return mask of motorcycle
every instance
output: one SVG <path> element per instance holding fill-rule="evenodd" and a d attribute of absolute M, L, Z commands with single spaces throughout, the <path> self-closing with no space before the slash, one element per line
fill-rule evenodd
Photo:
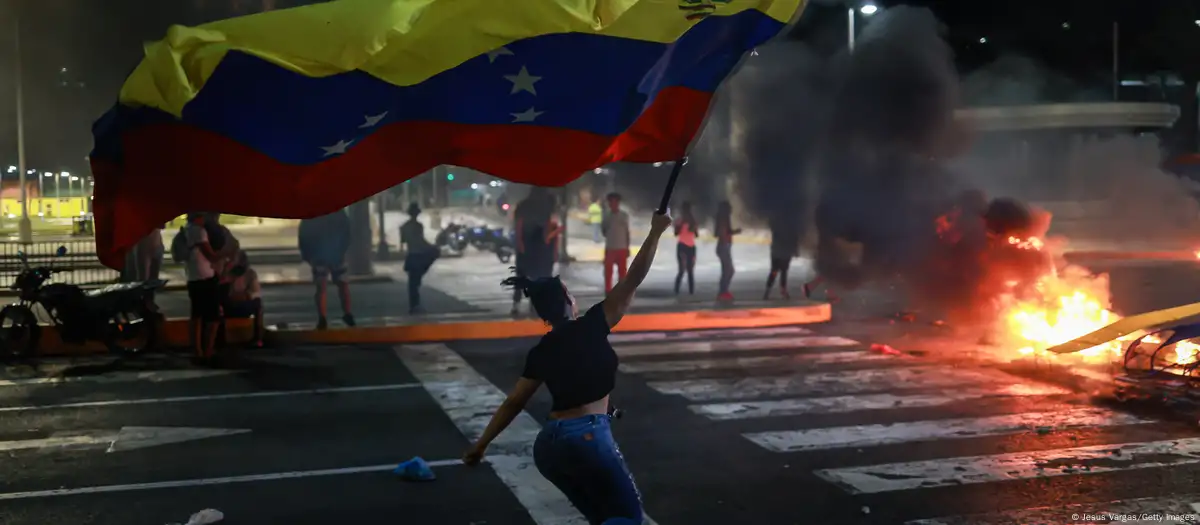
<path fill-rule="evenodd" d="M 435 238 L 435 244 L 439 249 L 444 248 L 448 248 L 452 251 L 458 253 L 462 253 L 468 245 L 467 236 L 465 232 L 465 226 L 453 223 L 450 223 L 448 226 L 440 231 Z"/>
<path fill-rule="evenodd" d="M 465 233 L 465 240 L 473 247 L 481 251 L 490 251 L 494 250 L 494 243 L 497 231 L 484 226 L 476 226 L 468 229 Z"/>
<path fill-rule="evenodd" d="M 514 233 L 510 233 L 506 235 L 502 229 L 492 230 L 493 237 L 490 243 L 493 253 L 495 253 L 501 263 L 508 264 L 516 252 Z"/>
<path fill-rule="evenodd" d="M 64 343 L 81 344 L 91 341 L 103 342 L 110 352 L 126 356 L 137 355 L 152 347 L 156 339 L 160 316 L 153 302 L 153 293 L 163 288 L 167 281 L 163 280 L 114 284 L 97 290 L 86 291 L 76 285 L 61 283 L 46 284 L 54 275 L 70 271 L 50 266 L 31 266 L 25 252 L 17 252 L 23 268 L 19 273 L 10 288 L 18 292 L 19 301 L 0 309 L 0 358 L 25 359 L 35 355 L 40 340 L 41 328 L 33 308 L 39 305 L 46 313 Z M 60 257 L 67 253 L 66 247 L 59 247 L 55 256 Z"/>

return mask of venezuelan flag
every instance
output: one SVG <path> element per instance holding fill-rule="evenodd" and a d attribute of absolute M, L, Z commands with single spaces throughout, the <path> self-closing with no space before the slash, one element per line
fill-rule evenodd
<path fill-rule="evenodd" d="M 164 40 L 147 45 L 144 59 L 123 85 L 118 104 L 95 124 L 93 162 L 97 249 L 104 264 L 116 267 L 125 251 L 155 226 L 181 214 L 198 210 L 299 219 L 332 212 L 442 164 L 473 168 L 515 182 L 549 186 L 566 184 L 588 170 L 615 161 L 650 162 L 678 159 L 701 126 L 714 91 L 747 52 L 777 35 L 801 11 L 805 0 L 342 0 L 226 20 L 193 28 L 172 26 Z"/>

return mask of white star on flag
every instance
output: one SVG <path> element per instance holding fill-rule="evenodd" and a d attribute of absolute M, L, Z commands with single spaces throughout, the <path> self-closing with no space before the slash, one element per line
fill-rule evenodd
<path fill-rule="evenodd" d="M 331 146 L 320 148 L 324 150 L 324 156 L 327 157 L 335 155 L 344 154 L 349 146 L 353 143 L 353 141 L 339 140 L 339 142 Z"/>
<path fill-rule="evenodd" d="M 532 106 L 529 109 L 521 113 L 510 113 L 514 118 L 513 123 L 528 122 L 533 122 L 536 118 L 545 113 L 544 111 L 536 111 Z"/>
<path fill-rule="evenodd" d="M 378 125 L 381 120 L 387 116 L 388 112 L 386 111 L 378 115 L 370 116 L 371 115 L 364 116 L 364 123 L 358 127 L 361 129 L 368 128 Z"/>
<path fill-rule="evenodd" d="M 496 59 L 500 56 L 511 56 L 515 54 L 505 47 L 501 47 L 487 52 L 486 54 L 490 63 L 494 63 Z"/>
<path fill-rule="evenodd" d="M 536 90 L 534 84 L 543 77 L 531 76 L 526 67 L 522 66 L 517 75 L 504 75 L 505 79 L 513 83 L 513 86 L 510 94 L 516 94 L 523 91 L 536 95 Z"/>

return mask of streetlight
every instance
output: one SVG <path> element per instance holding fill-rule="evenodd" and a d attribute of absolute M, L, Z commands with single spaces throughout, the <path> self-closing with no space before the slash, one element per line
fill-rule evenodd
<path fill-rule="evenodd" d="M 848 46 L 850 51 L 853 51 L 855 45 L 856 33 L 855 25 L 856 17 L 856 10 L 852 7 L 848 9 L 848 16 L 847 20 L 848 26 Z M 877 13 L 880 9 L 872 3 L 867 3 L 860 6 L 857 11 L 864 16 L 871 16 Z"/>
<path fill-rule="evenodd" d="M 18 146 L 18 162 L 21 208 L 21 217 L 18 225 L 19 241 L 23 243 L 32 243 L 32 227 L 28 214 L 28 204 L 26 182 L 27 173 L 24 128 L 23 101 L 23 90 L 21 74 L 20 31 L 19 13 L 14 19 L 14 70 L 15 92 L 16 118 Z"/>

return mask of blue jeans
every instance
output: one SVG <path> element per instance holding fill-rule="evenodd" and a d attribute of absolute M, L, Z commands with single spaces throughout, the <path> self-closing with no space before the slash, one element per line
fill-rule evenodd
<path fill-rule="evenodd" d="M 611 432 L 610 415 L 590 415 L 573 419 L 548 421 L 538 436 L 534 446 L 534 461 L 540 473 L 566 495 L 570 501 L 588 520 L 591 525 L 619 524 L 624 523 L 641 524 L 643 520 L 641 497 Z"/>

